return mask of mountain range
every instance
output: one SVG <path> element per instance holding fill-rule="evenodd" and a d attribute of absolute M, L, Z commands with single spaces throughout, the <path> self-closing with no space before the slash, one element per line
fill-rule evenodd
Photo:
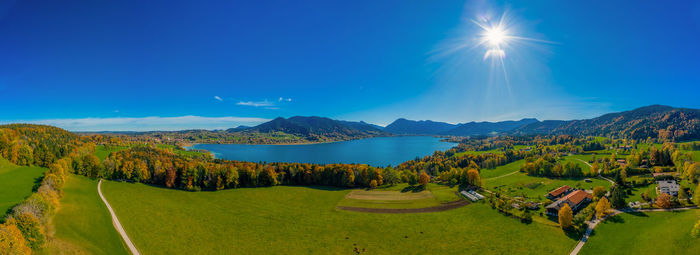
<path fill-rule="evenodd" d="M 529 124 L 540 122 L 536 119 L 532 118 L 526 118 L 516 121 L 484 122 L 471 122 L 460 124 L 453 124 L 441 122 L 437 122 L 428 120 L 422 121 L 414 121 L 401 118 L 395 121 L 382 130 L 393 134 L 412 135 L 440 135 L 463 136 L 485 135 L 498 134 L 504 133 Z"/>
<path fill-rule="evenodd" d="M 674 141 L 693 140 L 700 140 L 700 110 L 659 105 L 652 105 L 624 112 L 610 113 L 592 119 L 570 120 L 546 120 L 542 121 L 532 118 L 526 118 L 515 121 L 485 122 L 472 122 L 456 124 L 426 120 L 415 121 L 401 118 L 384 127 L 363 122 L 346 121 L 314 116 L 296 116 L 288 118 L 280 117 L 253 127 L 241 126 L 225 130 L 194 130 L 138 132 L 109 132 L 136 135 L 148 135 L 156 138 L 193 143 L 300 143 L 338 141 L 380 136 L 403 135 L 479 136 L 484 135 L 545 135 L 612 136 L 636 139 L 657 138 Z"/>
<path fill-rule="evenodd" d="M 320 117 L 307 117 L 297 116 L 286 119 L 280 117 L 257 126 L 243 129 L 239 128 L 235 131 L 268 133 L 271 132 L 280 132 L 303 136 L 316 135 L 333 139 L 349 139 L 363 137 L 395 135 L 437 135 L 458 136 L 499 135 L 503 134 L 512 135 L 550 134 L 589 135 L 604 136 L 611 135 L 636 139 L 659 138 L 670 140 L 685 140 L 700 139 L 700 110 L 696 109 L 678 108 L 660 105 L 652 105 L 628 111 L 606 114 L 592 119 L 572 120 L 546 120 L 542 121 L 532 118 L 526 118 L 515 121 L 485 122 L 472 122 L 456 124 L 426 120 L 417 121 L 400 118 L 383 128 L 379 126 L 363 122 L 343 121 Z"/>

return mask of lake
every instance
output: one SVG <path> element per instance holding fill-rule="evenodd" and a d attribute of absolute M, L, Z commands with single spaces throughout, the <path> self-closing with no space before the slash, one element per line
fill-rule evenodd
<path fill-rule="evenodd" d="M 338 163 L 361 163 L 376 166 L 398 165 L 403 162 L 428 155 L 438 150 L 443 151 L 454 147 L 457 143 L 443 142 L 439 138 L 427 136 L 400 136 L 396 137 L 381 137 L 330 143 L 295 145 L 257 145 L 235 144 L 196 144 L 189 149 L 202 149 L 210 151 L 218 158 L 232 160 L 255 162 L 290 162 L 323 164 Z"/>

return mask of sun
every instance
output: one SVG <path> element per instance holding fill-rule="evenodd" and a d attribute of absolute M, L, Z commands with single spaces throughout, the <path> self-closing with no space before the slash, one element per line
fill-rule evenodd
<path fill-rule="evenodd" d="M 505 30 L 499 26 L 495 26 L 497 27 L 493 27 L 485 29 L 484 40 L 492 47 L 498 48 L 503 43 L 504 43 L 507 38 L 507 35 Z"/>

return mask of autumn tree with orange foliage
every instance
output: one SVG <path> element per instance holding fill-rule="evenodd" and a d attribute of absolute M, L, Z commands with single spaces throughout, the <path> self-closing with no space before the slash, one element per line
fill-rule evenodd
<path fill-rule="evenodd" d="M 16 225 L 8 223 L 0 224 L 0 254 L 9 254 L 26 255 L 31 254 L 31 249 L 26 245 L 26 241 L 21 232 Z"/>
<path fill-rule="evenodd" d="M 372 180 L 369 185 L 370 189 L 376 189 L 377 187 L 377 180 Z"/>
<path fill-rule="evenodd" d="M 560 225 L 562 229 L 568 229 L 572 226 L 573 222 L 573 212 L 572 210 L 567 203 L 564 203 L 564 206 L 559 210 L 558 214 L 558 218 Z"/>
<path fill-rule="evenodd" d="M 602 197 L 598 202 L 595 208 L 596 213 L 596 217 L 600 219 L 601 218 L 607 215 L 609 210 L 611 209 L 611 205 L 606 197 Z"/>
<path fill-rule="evenodd" d="M 661 193 L 657 198 L 655 205 L 660 208 L 667 209 L 671 207 L 671 196 L 665 193 Z"/>
<path fill-rule="evenodd" d="M 423 186 L 426 186 L 430 181 L 430 177 L 427 173 L 423 172 L 422 171 L 419 177 L 419 184 Z"/>

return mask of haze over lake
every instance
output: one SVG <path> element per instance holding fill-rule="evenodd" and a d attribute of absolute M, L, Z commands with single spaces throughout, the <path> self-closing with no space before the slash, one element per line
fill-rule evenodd
<path fill-rule="evenodd" d="M 295 145 L 258 145 L 236 144 L 198 144 L 189 148 L 209 150 L 214 153 L 215 157 L 230 160 L 257 162 L 261 161 L 268 162 L 290 162 L 323 164 L 340 163 L 361 163 L 378 166 L 396 165 L 415 158 L 429 155 L 438 150 L 442 151 L 452 148 L 456 143 L 442 142 L 439 138 L 427 136 L 400 136 L 398 137 L 381 137 L 330 143 Z"/>

